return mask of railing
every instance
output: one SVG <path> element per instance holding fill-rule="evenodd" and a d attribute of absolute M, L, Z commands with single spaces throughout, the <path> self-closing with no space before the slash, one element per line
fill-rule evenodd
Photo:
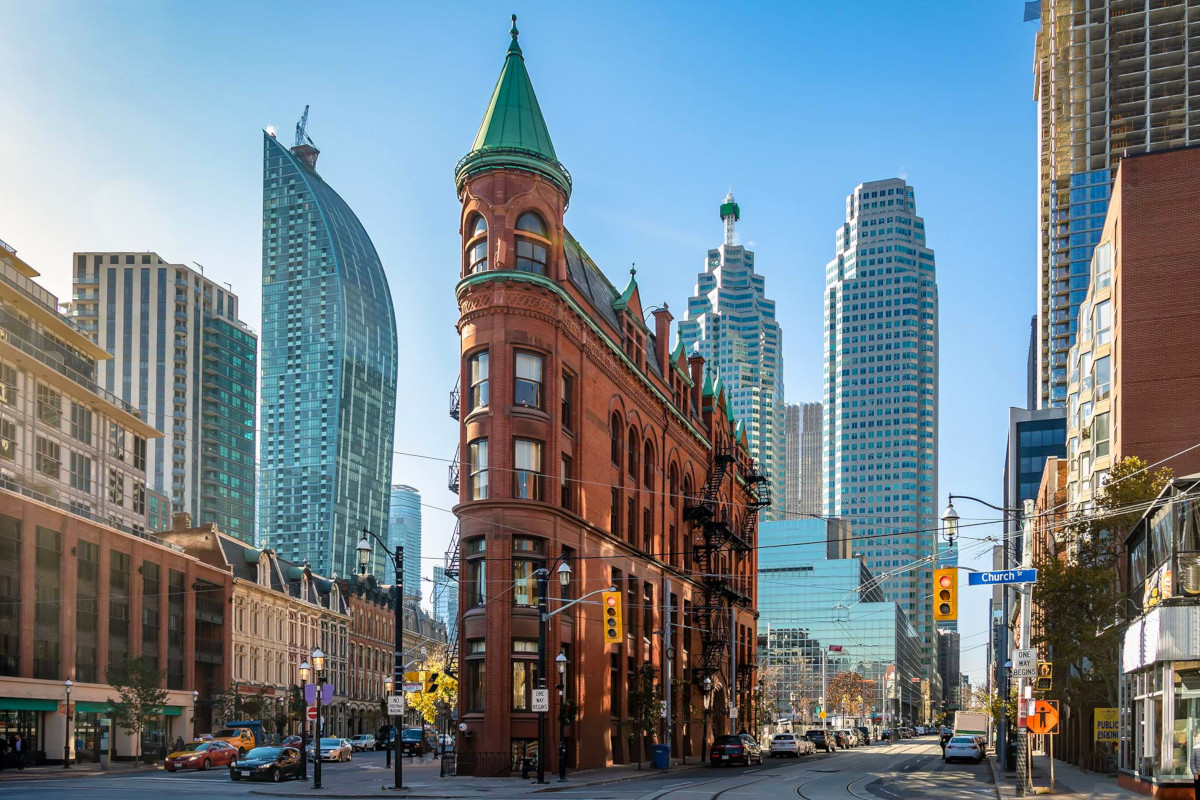
<path fill-rule="evenodd" d="M 450 417 L 456 421 L 460 419 L 460 390 L 457 384 L 450 394 L 450 402 L 449 413 Z"/>
<path fill-rule="evenodd" d="M 135 416 L 140 416 L 138 410 L 132 405 L 96 384 L 93 380 L 62 364 L 52 359 L 42 350 L 10 330 L 0 330 L 0 339 L 34 358 L 44 365 L 49 367 L 93 393 L 98 395 L 110 403 Z"/>
<path fill-rule="evenodd" d="M 512 754 L 508 752 L 471 752 L 465 750 L 457 753 L 457 773 L 461 775 L 470 775 L 476 777 L 504 777 L 512 775 Z"/>
<path fill-rule="evenodd" d="M 447 484 L 449 490 L 457 494 L 460 490 L 460 463 L 457 451 L 455 457 L 448 468 L 448 480 Z"/>

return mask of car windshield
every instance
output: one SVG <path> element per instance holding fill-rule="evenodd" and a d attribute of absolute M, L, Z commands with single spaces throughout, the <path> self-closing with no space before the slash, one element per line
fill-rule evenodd
<path fill-rule="evenodd" d="M 955 736 L 949 741 L 953 744 L 976 744 L 976 740 L 972 737 L 964 736 Z"/>
<path fill-rule="evenodd" d="M 247 753 L 246 758 L 251 759 L 273 760 L 279 757 L 281 753 L 281 748 L 275 747 L 259 747 L 251 750 Z"/>
<path fill-rule="evenodd" d="M 778 734 L 774 737 L 774 741 L 790 741 L 794 738 L 792 734 Z"/>
<path fill-rule="evenodd" d="M 358 734 L 353 737 L 353 739 L 358 740 L 364 740 L 372 736 L 368 734 Z"/>
<path fill-rule="evenodd" d="M 811 737 L 814 736 L 824 736 L 825 732 L 823 731 L 825 730 L 817 729 L 808 731 L 806 735 Z"/>
<path fill-rule="evenodd" d="M 332 738 L 321 738 L 321 747 L 327 747 L 334 748 L 342 746 L 342 741 L 340 739 Z"/>
<path fill-rule="evenodd" d="M 236 729 L 230 729 L 226 728 L 218 731 L 215 735 L 218 737 L 236 737 L 241 735 L 240 730 Z"/>
<path fill-rule="evenodd" d="M 741 737 L 734 735 L 727 736 L 719 736 L 714 740 L 714 744 L 741 744 L 742 742 Z"/>

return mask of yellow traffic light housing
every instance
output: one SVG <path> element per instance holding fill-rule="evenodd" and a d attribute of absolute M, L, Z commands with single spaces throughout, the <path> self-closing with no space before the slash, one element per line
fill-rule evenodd
<path fill-rule="evenodd" d="M 958 589 L 957 568 L 942 568 L 934 571 L 934 621 L 957 621 L 957 593 Z"/>
<path fill-rule="evenodd" d="M 609 644 L 618 644 L 624 642 L 623 627 L 623 620 L 622 597 L 620 591 L 606 591 L 601 593 L 605 630 L 604 643 Z"/>

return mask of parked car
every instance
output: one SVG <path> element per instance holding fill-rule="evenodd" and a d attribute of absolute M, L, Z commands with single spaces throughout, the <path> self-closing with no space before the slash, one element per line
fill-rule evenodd
<path fill-rule="evenodd" d="M 762 748 L 754 738 L 748 734 L 717 736 L 710 749 L 710 761 L 713 767 L 723 764 L 741 763 L 746 765 L 763 763 Z"/>
<path fill-rule="evenodd" d="M 850 749 L 856 746 L 856 739 L 851 731 L 844 729 L 838 729 L 834 732 L 837 737 L 838 746 L 844 749 Z"/>
<path fill-rule="evenodd" d="M 881 742 L 885 741 L 890 743 L 893 738 L 893 731 L 890 729 L 885 729 L 881 731 L 879 738 Z"/>
<path fill-rule="evenodd" d="M 217 730 L 213 735 L 213 740 L 226 742 L 236 748 L 240 755 L 244 755 L 250 750 L 256 748 L 257 742 L 253 730 L 247 727 L 228 727 Z"/>
<path fill-rule="evenodd" d="M 872 742 L 871 734 L 869 728 L 865 727 L 858 727 L 856 730 L 858 731 L 861 743 L 867 745 L 871 744 Z"/>
<path fill-rule="evenodd" d="M 319 757 L 321 761 L 352 761 L 353 748 L 347 740 L 336 738 L 321 738 L 320 742 Z M 317 751 L 314 743 L 309 745 L 308 751 L 309 757 L 315 760 Z"/>
<path fill-rule="evenodd" d="M 359 734 L 351 737 L 350 742 L 355 751 L 375 750 L 375 737 L 371 734 Z"/>
<path fill-rule="evenodd" d="M 402 730 L 401 748 L 404 755 L 422 756 L 433 751 L 434 747 L 426 736 L 424 730 L 420 728 L 411 728 Z"/>
<path fill-rule="evenodd" d="M 769 747 L 771 757 L 787 756 L 798 757 L 802 755 L 807 755 L 815 751 L 814 743 L 803 736 L 791 733 L 780 733 L 773 736 Z"/>
<path fill-rule="evenodd" d="M 253 748 L 237 763 L 230 767 L 230 778 L 235 781 L 243 779 L 254 780 L 267 780 L 279 782 L 286 778 L 299 778 L 302 773 L 302 762 L 300 750 L 294 747 L 272 747 Z"/>
<path fill-rule="evenodd" d="M 815 749 L 819 750 L 823 750 L 827 753 L 834 753 L 838 748 L 837 741 L 833 731 L 824 729 L 817 728 L 808 730 L 805 734 L 806 738 L 813 742 Z"/>
<path fill-rule="evenodd" d="M 984 757 L 983 748 L 974 736 L 954 736 L 947 743 L 943 755 L 944 762 L 949 762 L 955 759 L 968 759 L 980 764 Z"/>
<path fill-rule="evenodd" d="M 235 747 L 222 741 L 197 740 L 185 745 L 183 749 L 168 754 L 164 761 L 164 767 L 169 773 L 180 769 L 189 769 L 206 770 L 212 766 L 228 766 L 237 762 L 239 754 Z"/>

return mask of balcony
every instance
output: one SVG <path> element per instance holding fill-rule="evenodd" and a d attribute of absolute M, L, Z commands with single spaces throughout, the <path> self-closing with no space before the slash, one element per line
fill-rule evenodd
<path fill-rule="evenodd" d="M 456 384 L 455 388 L 451 391 L 450 395 L 449 416 L 453 419 L 457 421 L 460 419 L 460 390 L 458 385 Z"/>
<path fill-rule="evenodd" d="M 457 495 L 460 491 L 460 463 L 457 451 L 454 459 L 448 467 L 448 480 L 447 485 L 449 490 Z"/>
<path fill-rule="evenodd" d="M 131 415 L 140 417 L 138 410 L 132 405 L 101 387 L 88 377 L 50 357 L 45 351 L 26 340 L 12 330 L 0 331 L 0 339 L 58 373 L 69 379 Z"/>

